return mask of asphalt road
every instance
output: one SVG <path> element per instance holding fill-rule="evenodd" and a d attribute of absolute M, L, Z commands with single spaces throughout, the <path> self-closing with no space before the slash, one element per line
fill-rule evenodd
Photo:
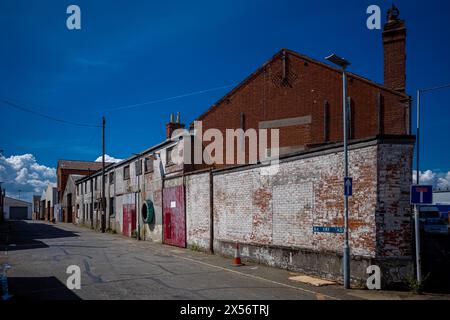
<path fill-rule="evenodd" d="M 37 221 L 14 221 L 2 226 L 0 234 L 0 265 L 7 263 L 13 266 L 8 272 L 9 293 L 13 295 L 13 299 L 197 299 L 293 299 L 312 300 L 353 299 L 367 298 L 365 295 L 368 290 L 347 291 L 338 285 L 318 287 L 289 280 L 295 274 L 284 270 L 252 264 L 241 267 L 232 267 L 230 259 L 185 249 L 126 238 L 120 235 L 99 233 L 88 229 L 68 224 L 53 224 Z M 65 284 L 69 275 L 66 271 L 69 265 L 78 265 L 81 271 L 81 289 L 69 290 Z M 372 298 L 382 297 L 371 291 Z"/>

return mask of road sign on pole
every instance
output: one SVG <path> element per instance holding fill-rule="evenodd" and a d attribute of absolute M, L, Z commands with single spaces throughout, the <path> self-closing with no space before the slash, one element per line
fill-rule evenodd
<path fill-rule="evenodd" d="M 350 177 L 344 177 L 344 195 L 347 196 L 352 196 L 352 178 Z"/>
<path fill-rule="evenodd" d="M 431 185 L 413 185 L 411 186 L 410 199 L 410 203 L 413 204 L 432 204 L 433 200 L 431 199 L 433 199 L 432 195 L 433 195 L 432 191 L 433 189 Z"/>
<path fill-rule="evenodd" d="M 430 204 L 433 202 L 433 198 L 432 193 L 433 189 L 431 185 L 411 185 L 410 199 L 410 203 L 414 205 L 415 234 L 416 256 L 416 271 L 417 281 L 420 285 L 422 281 L 421 270 L 421 261 L 420 238 L 420 212 L 418 206 L 422 204 Z"/>

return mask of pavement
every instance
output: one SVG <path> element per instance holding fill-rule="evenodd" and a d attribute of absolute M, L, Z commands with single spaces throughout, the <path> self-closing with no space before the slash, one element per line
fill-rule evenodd
<path fill-rule="evenodd" d="M 9 294 L 16 300 L 25 299 L 64 299 L 76 300 L 81 299 L 115 299 L 119 300 L 130 299 L 188 300 L 195 299 L 292 300 L 369 300 L 450 299 L 450 295 L 431 294 L 415 295 L 409 292 L 358 290 L 354 289 L 346 290 L 339 285 L 316 286 L 291 280 L 303 275 L 284 270 L 251 263 L 240 267 L 233 267 L 230 259 L 219 256 L 166 245 L 132 239 L 116 234 L 101 233 L 71 224 L 54 224 L 41 221 L 10 221 L 0 225 L 0 266 L 6 263 L 12 266 L 8 273 Z M 72 274 L 65 273 L 70 265 L 80 266 L 81 274 L 81 289 L 70 290 L 66 285 L 67 279 Z"/>

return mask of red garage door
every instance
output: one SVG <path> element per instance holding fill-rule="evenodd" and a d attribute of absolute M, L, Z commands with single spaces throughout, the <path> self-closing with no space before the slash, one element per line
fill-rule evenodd
<path fill-rule="evenodd" d="M 131 237 L 132 233 L 132 232 L 136 230 L 136 212 L 135 205 L 133 204 L 126 204 L 124 205 L 123 206 L 123 224 L 122 231 L 123 235 L 130 237 Z"/>
<path fill-rule="evenodd" d="M 184 193 L 184 186 L 176 186 L 178 187 L 165 188 L 163 192 L 163 213 L 164 235 L 164 243 L 180 247 L 186 247 L 186 239 L 185 216 Z"/>

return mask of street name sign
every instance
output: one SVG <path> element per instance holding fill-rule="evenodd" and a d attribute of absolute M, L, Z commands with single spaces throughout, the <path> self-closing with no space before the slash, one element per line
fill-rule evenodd
<path fill-rule="evenodd" d="M 328 226 L 313 226 L 313 233 L 321 233 L 319 232 L 326 233 L 344 233 L 344 227 Z"/>

